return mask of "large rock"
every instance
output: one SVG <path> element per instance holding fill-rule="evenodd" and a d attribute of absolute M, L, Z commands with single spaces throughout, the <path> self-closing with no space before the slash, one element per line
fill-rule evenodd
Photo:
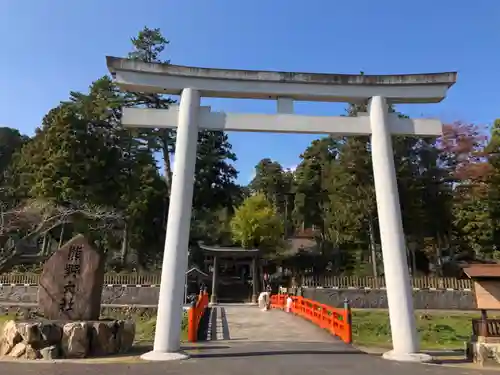
<path fill-rule="evenodd" d="M 127 353 L 132 347 L 134 342 L 135 336 L 136 327 L 134 322 L 128 320 L 120 322 L 119 337 L 119 348 L 118 353 Z"/>
<path fill-rule="evenodd" d="M 60 352 L 60 348 L 55 345 L 51 345 L 40 350 L 40 354 L 43 359 L 48 360 L 58 359 L 61 357 Z"/>
<path fill-rule="evenodd" d="M 0 339 L 0 356 L 6 355 L 10 353 L 16 344 L 20 343 L 22 341 L 22 337 L 14 320 L 4 323 L 2 333 Z"/>
<path fill-rule="evenodd" d="M 135 323 L 131 321 L 118 320 L 69 322 L 65 321 L 16 321 L 12 320 L 5 323 L 0 336 L 0 357 L 5 355 L 15 358 L 35 359 L 80 358 L 91 356 L 102 356 L 128 352 L 133 345 L 135 333 Z"/>
<path fill-rule="evenodd" d="M 27 359 L 33 360 L 42 358 L 40 351 L 36 349 L 32 346 L 28 344 L 27 346 L 26 344 L 26 349 L 24 354 L 24 358 Z"/>
<path fill-rule="evenodd" d="M 22 356 L 26 353 L 27 344 L 23 342 L 20 342 L 15 345 L 9 353 L 9 356 L 16 358 L 20 358 Z"/>
<path fill-rule="evenodd" d="M 61 342 L 63 330 L 61 326 L 54 323 L 45 323 L 41 325 L 40 333 L 41 331 L 41 336 L 44 346 L 49 345 L 53 345 L 57 344 Z"/>
<path fill-rule="evenodd" d="M 91 341 L 92 345 L 91 352 L 92 355 L 100 356 L 115 353 L 118 351 L 119 345 L 118 333 L 119 325 L 116 321 L 101 321 L 99 322 L 93 322 L 90 328 L 91 330 Z"/>
<path fill-rule="evenodd" d="M 82 358 L 86 357 L 89 352 L 89 344 L 88 324 L 84 322 L 74 322 L 70 323 L 66 323 L 63 327 L 62 344 L 63 357 L 67 358 Z"/>
<path fill-rule="evenodd" d="M 38 300 L 39 306 L 45 318 L 55 320 L 98 320 L 100 312 L 100 307 L 104 275 L 104 260 L 103 255 L 92 247 L 83 235 L 78 235 L 68 242 L 53 254 L 45 264 L 39 283 Z"/>
<path fill-rule="evenodd" d="M 18 331 L 22 337 L 24 342 L 31 345 L 39 345 L 42 341 L 41 328 L 42 324 L 39 322 L 17 322 L 16 325 Z"/>

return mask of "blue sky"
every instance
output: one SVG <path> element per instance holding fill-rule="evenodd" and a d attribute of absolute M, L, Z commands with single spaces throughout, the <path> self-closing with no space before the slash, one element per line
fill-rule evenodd
<path fill-rule="evenodd" d="M 437 116 L 447 123 L 456 120 L 487 124 L 500 116 L 500 30 L 500 0 L 478 0 L 472 3 L 448 0 L 399 1 L 395 0 L 308 0 L 260 0 L 246 1 L 224 0 L 150 0 L 143 2 L 127 0 L 96 0 L 74 1 L 50 0 L 0 0 L 0 29 L 2 53 L 0 59 L 0 124 L 18 128 L 25 133 L 32 134 L 46 112 L 68 97 L 69 90 L 85 91 L 92 81 L 107 73 L 105 55 L 124 56 L 130 51 L 130 39 L 144 26 L 159 27 L 171 42 L 165 57 L 175 64 L 211 67 L 332 73 L 355 73 L 378 74 L 459 71 L 458 82 L 452 89 L 447 99 L 441 104 L 399 106 L 400 110 L 412 116 Z M 298 164 L 298 156 L 316 136 L 302 135 L 232 133 L 230 139 L 238 158 L 237 167 L 240 171 L 240 182 L 245 183 L 250 179 L 254 165 L 263 157 L 270 157 L 288 167 Z M 217 110 L 272 113 L 275 109 L 274 101 L 221 100 L 204 100 L 204 105 L 211 105 Z M 297 103 L 297 112 L 305 114 L 336 115 L 343 113 L 344 104 Z"/>

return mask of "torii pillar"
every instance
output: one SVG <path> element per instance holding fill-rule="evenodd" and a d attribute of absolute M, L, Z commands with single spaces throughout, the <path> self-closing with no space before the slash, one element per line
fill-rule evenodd
<path fill-rule="evenodd" d="M 369 105 L 369 111 L 371 130 L 371 145 L 373 172 L 380 232 L 387 296 L 391 326 L 398 329 L 391 329 L 393 346 L 399 350 L 384 353 L 384 358 L 409 361 L 418 360 L 431 360 L 421 354 L 417 354 L 419 349 L 419 341 L 416 331 L 413 304 L 413 299 L 406 256 L 406 250 L 395 168 L 391 134 L 388 124 L 388 108 L 385 98 L 378 96 L 371 98 Z"/>

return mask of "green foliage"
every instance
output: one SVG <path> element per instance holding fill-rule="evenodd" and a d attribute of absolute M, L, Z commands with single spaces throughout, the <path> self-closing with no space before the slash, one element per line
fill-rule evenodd
<path fill-rule="evenodd" d="M 233 240 L 245 248 L 257 248 L 269 254 L 273 254 L 279 252 L 283 247 L 283 243 L 282 239 L 283 233 L 283 225 L 278 215 L 277 211 L 267 199 L 264 194 L 258 193 L 246 199 L 241 206 L 237 208 L 230 224 L 232 233 Z"/>
<path fill-rule="evenodd" d="M 13 207 L 16 203 L 19 195 L 18 186 L 19 184 L 18 177 L 12 170 L 12 165 L 16 155 L 29 140 L 28 136 L 21 135 L 19 131 L 16 129 L 4 127 L 0 127 L 0 210 Z"/>

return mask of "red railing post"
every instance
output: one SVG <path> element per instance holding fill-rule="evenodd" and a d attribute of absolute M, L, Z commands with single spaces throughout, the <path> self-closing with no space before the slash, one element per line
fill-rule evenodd
<path fill-rule="evenodd" d="M 197 299 L 189 309 L 188 312 L 188 341 L 192 342 L 196 342 L 197 340 L 199 325 L 205 311 L 208 305 L 208 293 L 204 292 L 201 292 Z"/>
<path fill-rule="evenodd" d="M 193 305 L 189 308 L 188 313 L 188 341 L 191 342 L 195 342 L 197 338 L 197 326 L 196 321 L 197 311 L 196 313 L 197 307 L 197 303 L 193 303 Z"/>
<path fill-rule="evenodd" d="M 344 301 L 344 317 L 343 315 L 344 323 L 344 340 L 346 343 L 351 344 L 352 342 L 352 313 L 351 308 L 349 302 L 346 297 Z"/>

